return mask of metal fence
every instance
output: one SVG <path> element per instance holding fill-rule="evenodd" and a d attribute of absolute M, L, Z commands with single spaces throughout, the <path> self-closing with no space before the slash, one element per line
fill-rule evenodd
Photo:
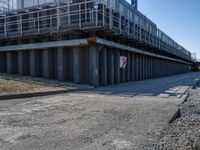
<path fill-rule="evenodd" d="M 103 0 L 84 0 L 80 2 L 61 1 L 60 3 L 56 2 L 29 7 L 25 9 L 14 10 L 4 14 L 0 16 L 0 38 L 19 37 L 25 35 L 36 35 L 41 34 L 73 31 L 74 30 L 99 29 L 103 28 L 114 32 L 114 35 L 122 35 L 127 37 L 141 42 L 170 53 L 176 55 L 185 59 L 191 60 L 191 54 L 181 46 L 160 30 L 156 26 L 152 27 L 155 29 L 146 28 L 142 21 L 138 21 L 133 15 L 124 15 L 124 12 L 115 9 L 108 3 Z M 137 10 L 133 9 L 132 13 L 136 13 L 136 16 L 142 16 Z M 145 21 L 148 22 L 148 19 Z M 144 16 L 141 17 L 144 18 Z M 151 24 L 151 22 L 148 23 Z"/>

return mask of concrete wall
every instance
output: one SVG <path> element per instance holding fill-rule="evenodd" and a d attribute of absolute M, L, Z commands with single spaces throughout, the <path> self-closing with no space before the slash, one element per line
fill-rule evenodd
<path fill-rule="evenodd" d="M 70 48 L 63 47 L 47 49 L 35 50 L 12 51 L 4 52 L 0 52 L 0 72 L 23 75 L 26 75 L 34 77 L 41 77 L 49 79 L 54 79 L 62 81 L 69 81 L 77 83 L 85 83 L 90 84 L 96 86 L 103 86 L 122 83 L 132 81 L 151 79 L 164 76 L 187 72 L 190 71 L 190 65 L 170 60 L 162 59 L 141 54 L 133 52 L 104 46 L 94 45 L 88 45 L 90 46 L 76 47 L 68 47 Z M 127 57 L 127 64 L 124 69 L 120 68 L 120 56 L 124 56 Z"/>

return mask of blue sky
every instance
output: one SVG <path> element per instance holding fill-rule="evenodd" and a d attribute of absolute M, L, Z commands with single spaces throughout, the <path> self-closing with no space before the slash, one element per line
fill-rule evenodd
<path fill-rule="evenodd" d="M 192 52 L 197 52 L 197 56 L 200 60 L 200 0 L 138 0 L 139 8 L 138 8 L 140 12 L 141 12 L 149 18 L 156 23 L 159 28 L 171 37 L 177 42 L 188 50 Z"/>

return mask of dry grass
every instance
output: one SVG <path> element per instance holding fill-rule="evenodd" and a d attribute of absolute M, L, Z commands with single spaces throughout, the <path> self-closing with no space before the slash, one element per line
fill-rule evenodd
<path fill-rule="evenodd" d="M 41 89 L 43 87 L 45 86 L 29 83 L 27 83 L 15 80 L 11 80 L 4 77 L 1 77 L 0 75 L 0 95 L 5 94 L 17 93 L 21 93 L 28 92 Z"/>

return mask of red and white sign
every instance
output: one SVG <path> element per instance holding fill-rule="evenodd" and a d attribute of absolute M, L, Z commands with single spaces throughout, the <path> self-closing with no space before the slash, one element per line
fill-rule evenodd
<path fill-rule="evenodd" d="M 127 57 L 123 56 L 120 56 L 120 67 L 121 69 L 125 69 L 128 62 Z"/>

